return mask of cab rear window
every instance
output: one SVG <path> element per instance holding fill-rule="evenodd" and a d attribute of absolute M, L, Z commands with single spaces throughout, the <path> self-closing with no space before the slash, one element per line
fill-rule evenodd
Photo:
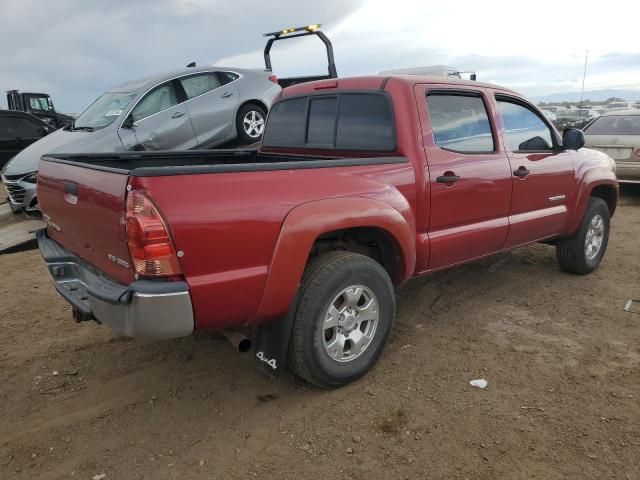
<path fill-rule="evenodd" d="M 590 135 L 640 135 L 640 115 L 615 115 L 613 116 L 601 116 L 584 129 L 584 132 Z"/>
<path fill-rule="evenodd" d="M 373 93 L 345 93 L 329 95 L 316 95 L 286 99 L 275 104 L 270 113 L 263 141 L 263 146 L 272 147 L 313 148 L 329 150 L 388 151 L 394 151 L 396 147 L 395 127 L 391 103 L 388 97 L 382 92 Z"/>

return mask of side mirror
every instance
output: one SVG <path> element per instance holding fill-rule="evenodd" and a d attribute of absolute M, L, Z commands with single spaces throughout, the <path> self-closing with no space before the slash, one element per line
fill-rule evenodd
<path fill-rule="evenodd" d="M 585 143 L 585 139 L 584 134 L 580 129 L 571 128 L 564 130 L 563 135 L 563 145 L 565 149 L 578 150 L 583 147 Z"/>
<path fill-rule="evenodd" d="M 122 125 L 121 127 L 124 128 L 130 129 L 134 127 L 134 122 L 131 115 L 129 115 L 125 120 Z"/>

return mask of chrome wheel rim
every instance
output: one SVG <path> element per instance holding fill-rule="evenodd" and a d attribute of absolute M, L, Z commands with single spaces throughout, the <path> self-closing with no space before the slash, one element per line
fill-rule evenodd
<path fill-rule="evenodd" d="M 249 137 L 253 138 L 257 138 L 261 136 L 264 130 L 264 119 L 261 113 L 257 111 L 252 110 L 245 115 L 243 119 L 243 127 L 244 131 Z"/>
<path fill-rule="evenodd" d="M 604 218 L 600 215 L 595 215 L 590 221 L 585 240 L 585 255 L 587 260 L 593 260 L 598 254 L 603 243 L 605 226 L 604 228 Z"/>
<path fill-rule="evenodd" d="M 379 320 L 379 306 L 376 296 L 368 287 L 361 285 L 353 285 L 344 289 L 332 300 L 325 314 L 321 331 L 322 338 L 325 351 L 330 358 L 341 363 L 353 361 L 364 353 L 373 340 Z"/>

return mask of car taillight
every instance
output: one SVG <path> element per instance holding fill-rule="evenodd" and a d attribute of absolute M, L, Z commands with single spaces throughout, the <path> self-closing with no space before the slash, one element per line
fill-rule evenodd
<path fill-rule="evenodd" d="M 639 148 L 635 151 L 634 155 L 639 158 L 640 158 L 640 148 Z"/>
<path fill-rule="evenodd" d="M 181 274 L 181 268 L 177 254 L 165 223 L 158 210 L 148 198 L 141 192 L 133 190 L 127 195 L 126 214 L 126 226 L 128 246 L 136 274 L 147 277 L 161 277 Z"/>
<path fill-rule="evenodd" d="M 274 83 L 278 84 L 277 83 L 277 76 L 274 74 L 271 75 L 267 78 Z"/>

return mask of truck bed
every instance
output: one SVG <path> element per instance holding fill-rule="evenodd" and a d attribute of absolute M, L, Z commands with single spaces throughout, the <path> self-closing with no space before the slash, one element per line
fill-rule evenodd
<path fill-rule="evenodd" d="M 296 169 L 370 165 L 396 163 L 403 163 L 408 160 L 403 157 L 348 157 L 342 156 L 338 157 L 315 155 L 271 154 L 249 149 L 245 150 L 229 149 L 231 150 L 199 151 L 179 151 L 129 152 L 117 154 L 51 154 L 44 157 L 48 161 L 133 176 L 146 176 L 188 175 L 202 173 L 221 173 Z"/>

